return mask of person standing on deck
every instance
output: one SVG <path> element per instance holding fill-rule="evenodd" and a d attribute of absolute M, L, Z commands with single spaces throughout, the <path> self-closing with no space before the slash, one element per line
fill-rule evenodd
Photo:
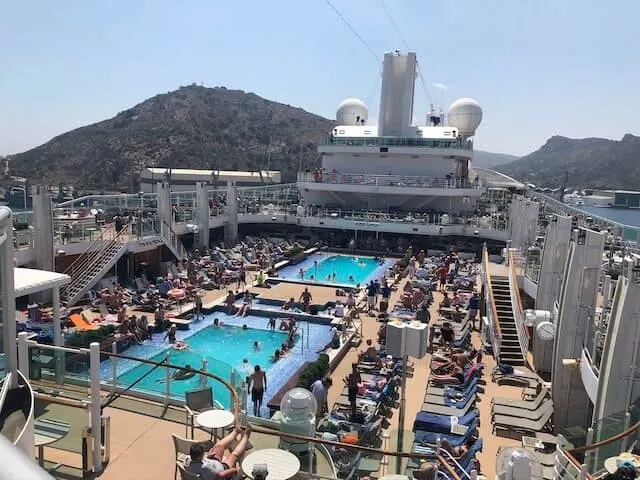
<path fill-rule="evenodd" d="M 303 310 L 308 313 L 309 309 L 310 303 L 312 299 L 312 295 L 309 291 L 307 286 L 305 288 L 301 295 L 299 300 L 303 303 Z"/>
<path fill-rule="evenodd" d="M 253 406 L 253 412 L 255 417 L 260 417 L 260 410 L 261 410 L 264 393 L 267 388 L 267 380 L 265 372 L 261 370 L 260 366 L 256 365 L 253 372 L 249 378 L 248 387 L 248 391 L 251 395 Z"/>
<path fill-rule="evenodd" d="M 195 319 L 198 320 L 202 314 L 203 317 L 202 313 L 202 305 L 203 307 L 202 301 L 202 297 L 200 293 L 196 292 L 194 297 L 195 315 Z"/>
<path fill-rule="evenodd" d="M 348 398 L 350 403 L 351 411 L 351 418 L 355 417 L 357 404 L 357 399 L 358 387 L 362 380 L 359 372 L 357 363 L 353 363 L 351 373 L 346 377 L 343 380 L 348 389 Z"/>
<path fill-rule="evenodd" d="M 237 287 L 236 289 L 238 290 L 242 287 L 246 286 L 246 272 L 244 266 L 244 264 L 242 264 L 238 272 Z"/>
<path fill-rule="evenodd" d="M 474 292 L 470 298 L 468 304 L 468 312 L 469 318 L 472 323 L 472 329 L 476 330 L 476 319 L 478 315 L 479 305 L 480 299 L 478 294 L 474 290 Z"/>

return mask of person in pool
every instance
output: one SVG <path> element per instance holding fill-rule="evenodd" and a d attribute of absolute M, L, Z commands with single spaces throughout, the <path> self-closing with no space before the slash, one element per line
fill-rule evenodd
<path fill-rule="evenodd" d="M 177 326 L 173 323 L 165 335 L 163 339 L 163 341 L 167 339 L 169 343 L 172 344 L 176 343 L 176 338 Z"/>
<path fill-rule="evenodd" d="M 174 371 L 170 376 L 170 380 L 187 380 L 193 378 L 196 374 L 195 370 L 189 365 L 191 364 L 186 364 L 184 367 Z M 163 378 L 156 381 L 159 383 L 165 383 L 167 379 Z"/>
<path fill-rule="evenodd" d="M 254 341 L 253 344 L 253 349 L 254 351 L 258 351 L 260 350 L 260 346 L 258 341 Z"/>

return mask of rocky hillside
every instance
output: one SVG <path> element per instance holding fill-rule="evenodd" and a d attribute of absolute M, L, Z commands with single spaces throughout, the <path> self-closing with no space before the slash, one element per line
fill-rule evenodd
<path fill-rule="evenodd" d="M 12 173 L 28 177 L 32 183 L 42 182 L 54 185 L 65 183 L 80 187 L 108 189 L 121 188 L 135 189 L 141 169 L 148 167 L 200 168 L 254 170 L 264 169 L 281 170 L 283 181 L 293 181 L 300 164 L 309 168 L 319 163 L 316 146 L 319 139 L 331 130 L 334 122 L 297 108 L 270 101 L 251 93 L 223 88 L 207 88 L 193 85 L 153 97 L 107 120 L 65 133 L 40 146 L 10 158 Z"/>
<path fill-rule="evenodd" d="M 505 154 L 487 152 L 483 151 L 475 150 L 473 153 L 473 166 L 481 168 L 494 168 L 497 166 L 512 162 L 518 159 L 518 156 Z"/>
<path fill-rule="evenodd" d="M 568 172 L 568 187 L 586 187 L 627 189 L 636 190 L 640 189 L 640 137 L 628 134 L 619 141 L 599 138 L 573 139 L 560 136 L 552 137 L 538 150 L 513 162 L 498 167 L 495 169 L 521 181 L 534 183 L 539 186 L 552 187 L 561 187 Z"/>

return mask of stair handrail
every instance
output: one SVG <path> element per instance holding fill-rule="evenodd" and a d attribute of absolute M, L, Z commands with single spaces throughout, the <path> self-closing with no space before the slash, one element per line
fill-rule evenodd
<path fill-rule="evenodd" d="M 64 273 L 73 277 L 73 273 L 81 264 L 86 263 L 87 256 L 100 251 L 104 248 L 104 246 L 111 243 L 117 235 L 115 235 L 115 230 L 112 224 L 108 224 L 102 230 L 99 238 L 89 243 L 88 247 L 79 255 L 77 259 L 73 262 L 65 269 Z"/>
<path fill-rule="evenodd" d="M 500 348 L 502 337 L 493 291 L 491 283 L 491 278 L 488 251 L 485 243 L 483 247 L 483 261 L 482 263 L 483 279 L 486 286 L 485 298 L 485 302 L 487 306 L 487 311 L 489 323 L 489 329 L 492 339 L 492 345 L 494 357 L 499 361 L 500 357 Z"/>
<path fill-rule="evenodd" d="M 105 238 L 101 240 L 97 240 L 90 245 L 88 249 L 79 256 L 64 272 L 74 278 L 76 273 L 82 273 L 90 263 L 94 260 L 105 250 L 115 243 L 122 243 L 122 240 L 126 234 L 125 230 L 128 230 L 129 226 L 125 225 L 122 230 L 113 236 L 113 238 Z M 109 228 L 109 235 L 114 234 L 115 232 L 114 228 Z"/>
<path fill-rule="evenodd" d="M 520 290 L 517 281 L 517 277 L 516 262 L 518 261 L 516 253 L 513 249 L 509 249 L 507 253 L 507 259 L 509 264 L 508 273 L 509 285 L 513 315 L 521 351 L 523 359 L 526 363 L 529 341 L 529 335 L 525 327 L 524 312 L 521 299 Z"/>
<path fill-rule="evenodd" d="M 118 244 L 126 244 L 128 241 L 129 225 L 124 225 L 122 230 L 116 234 L 114 238 L 103 242 L 99 242 L 99 247 L 90 251 L 86 251 L 69 267 L 64 271 L 72 277 L 72 281 L 64 287 L 63 292 L 67 292 L 78 281 L 83 278 L 84 274 L 88 269 L 92 262 L 101 256 L 103 252 L 104 252 L 112 246 Z"/>
<path fill-rule="evenodd" d="M 178 234 L 173 230 L 171 223 L 163 220 L 163 227 L 165 227 L 161 229 L 161 234 L 163 238 L 165 238 L 179 256 L 178 260 L 182 260 L 188 257 L 186 250 L 183 245 Z M 168 231 L 168 236 L 164 233 Z"/>
<path fill-rule="evenodd" d="M 91 268 L 88 266 L 75 277 L 70 284 L 67 285 L 64 291 L 66 298 L 67 305 L 72 305 L 78 299 L 78 295 L 82 290 L 86 288 L 88 284 L 95 280 L 95 277 L 91 278 L 90 277 L 87 283 L 87 275 Z M 95 262 L 105 255 L 115 252 L 116 254 L 127 248 L 128 239 L 128 235 L 129 225 L 126 225 L 118 235 L 115 240 L 110 243 L 94 257 Z M 77 286 L 81 286 L 78 290 L 74 291 Z M 108 259 L 111 261 L 113 257 Z M 124 241 L 118 241 L 119 239 Z"/>

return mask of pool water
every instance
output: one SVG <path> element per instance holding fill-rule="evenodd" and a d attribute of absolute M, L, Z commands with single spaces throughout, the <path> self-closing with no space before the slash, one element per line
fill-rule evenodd
<path fill-rule="evenodd" d="M 351 285 L 362 284 L 379 277 L 389 268 L 393 265 L 393 261 L 388 261 L 381 262 L 371 257 L 364 257 L 344 255 L 319 254 L 315 253 L 296 265 L 288 266 L 279 271 L 280 276 L 287 279 L 305 280 L 318 282 Z M 304 272 L 303 276 L 299 275 L 301 268 Z"/>
<path fill-rule="evenodd" d="M 169 354 L 169 363 L 184 366 L 189 365 L 196 369 L 201 369 L 203 360 L 207 361 L 207 371 L 229 381 L 232 369 L 238 371 L 237 380 L 238 384 L 253 371 L 254 365 L 260 365 L 263 370 L 268 371 L 271 365 L 270 356 L 286 339 L 286 334 L 279 331 L 274 332 L 255 328 L 249 328 L 245 330 L 238 326 L 225 326 L 213 327 L 210 320 L 207 326 L 183 340 L 189 345 L 189 349 L 180 351 L 169 347 L 149 359 L 160 362 Z M 190 379 L 184 380 L 172 380 L 170 384 L 170 393 L 172 397 L 184 398 L 184 391 L 194 390 L 207 385 L 214 387 L 214 398 L 224 405 L 228 405 L 229 393 L 223 385 L 208 378 L 197 375 Z M 166 391 L 166 369 L 158 368 L 136 385 L 136 389 L 144 392 L 164 395 Z M 148 365 L 139 365 L 118 376 L 118 383 L 123 386 L 128 386 L 153 368 Z M 265 326 L 267 319 L 260 318 L 260 328 Z M 260 349 L 255 350 L 253 344 L 257 340 Z M 249 326 L 251 319 L 247 317 L 244 322 Z M 242 366 L 245 357 L 248 361 L 248 366 Z"/>

